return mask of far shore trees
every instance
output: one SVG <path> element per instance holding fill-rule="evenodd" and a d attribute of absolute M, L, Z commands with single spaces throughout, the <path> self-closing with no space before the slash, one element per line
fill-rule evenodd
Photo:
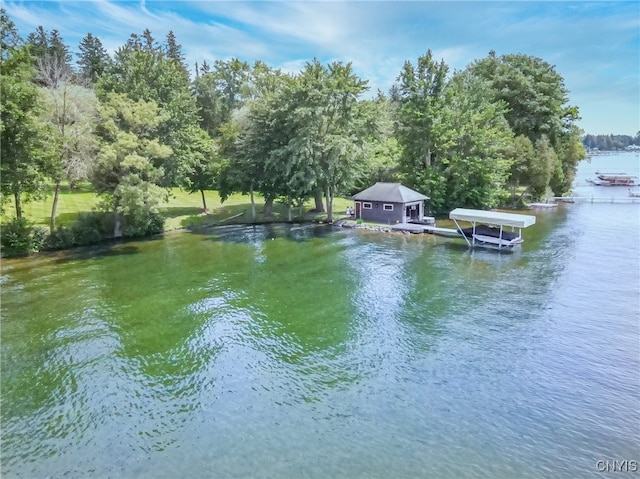
<path fill-rule="evenodd" d="M 609 151 L 624 150 L 628 148 L 633 149 L 640 149 L 640 131 L 633 136 L 629 135 L 611 134 L 587 134 L 583 136 L 582 143 L 584 147 L 590 150 L 596 150 Z"/>

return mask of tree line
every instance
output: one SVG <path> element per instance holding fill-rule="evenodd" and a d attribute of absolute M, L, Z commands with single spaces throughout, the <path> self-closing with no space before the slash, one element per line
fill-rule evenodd
<path fill-rule="evenodd" d="M 218 190 L 223 200 L 237 192 L 249 195 L 255 219 L 255 194 L 264 197 L 266 217 L 275 200 L 288 205 L 289 217 L 309 199 L 331 219 L 334 196 L 351 194 L 377 181 L 399 181 L 429 196 L 431 209 L 439 213 L 458 206 L 485 208 L 517 204 L 522 198 L 565 193 L 570 186 L 578 163 L 586 155 L 577 126 L 578 108 L 569 104 L 563 78 L 545 60 L 522 54 L 496 55 L 493 51 L 461 71 L 451 72 L 444 61 L 437 61 L 429 50 L 415 61 L 406 61 L 390 91 L 365 98 L 369 83 L 354 72 L 350 63 L 309 61 L 299 73 L 289 75 L 258 60 L 252 64 L 236 59 L 200 62 L 191 77 L 181 47 L 172 31 L 159 43 L 148 29 L 133 35 L 110 56 L 99 39 L 89 32 L 79 44 L 75 63 L 59 32 L 39 27 L 23 40 L 4 9 L 2 15 L 1 203 L 13 202 L 17 219 L 22 217 L 22 202 L 43 197 L 53 187 L 50 234 L 56 233 L 56 207 L 61 184 L 90 181 L 100 198 L 98 209 L 110 218 L 114 236 L 143 234 L 159 222 L 158 212 L 171 186 L 202 194 L 203 210 L 207 210 L 204 190 Z"/>
<path fill-rule="evenodd" d="M 612 134 L 606 135 L 596 135 L 588 134 L 583 137 L 583 146 L 589 150 L 597 149 L 604 151 L 608 151 L 623 150 L 629 147 L 636 147 L 640 148 L 640 131 L 634 137 L 627 135 L 616 135 Z"/>

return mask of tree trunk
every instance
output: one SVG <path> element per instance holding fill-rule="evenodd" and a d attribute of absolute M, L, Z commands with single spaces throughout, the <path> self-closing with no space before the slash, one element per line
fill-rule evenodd
<path fill-rule="evenodd" d="M 22 207 L 21 196 L 20 191 L 14 191 L 15 208 L 16 212 L 16 218 L 18 219 L 22 218 Z"/>
<path fill-rule="evenodd" d="M 120 214 L 116 208 L 114 211 L 114 238 L 120 238 L 122 237 L 121 224 L 121 219 Z"/>
<path fill-rule="evenodd" d="M 273 198 L 266 198 L 265 201 L 263 213 L 263 216 L 266 218 L 271 216 L 272 212 L 273 200 L 274 202 Z"/>
<path fill-rule="evenodd" d="M 325 210 L 323 202 L 323 195 L 321 190 L 317 190 L 315 193 L 314 197 L 315 203 L 315 209 L 320 212 L 324 212 Z"/>
<path fill-rule="evenodd" d="M 204 189 L 203 191 L 202 189 L 200 190 L 203 204 L 204 212 L 206 214 L 208 212 L 205 195 Z"/>
<path fill-rule="evenodd" d="M 255 223 L 256 221 L 256 211 L 254 195 L 253 186 L 251 186 L 249 190 L 251 205 L 251 212 L 252 222 Z"/>
<path fill-rule="evenodd" d="M 287 206 L 288 222 L 292 222 L 292 203 L 290 199 L 287 202 Z"/>
<path fill-rule="evenodd" d="M 328 187 L 327 185 L 325 194 L 326 198 L 326 203 L 327 219 L 329 223 L 333 222 L 332 198 L 331 191 L 329 185 Z"/>
<path fill-rule="evenodd" d="M 431 150 L 432 149 L 428 148 L 427 151 L 425 158 L 425 165 L 428 169 L 431 165 Z"/>
<path fill-rule="evenodd" d="M 55 230 L 55 224 L 59 197 L 60 185 L 61 181 L 58 179 L 55 184 L 53 201 L 51 213 L 50 224 L 50 234 L 53 234 Z"/>
<path fill-rule="evenodd" d="M 525 196 L 530 190 L 530 184 L 520 196 L 518 199 L 518 202 L 522 201 Z"/>

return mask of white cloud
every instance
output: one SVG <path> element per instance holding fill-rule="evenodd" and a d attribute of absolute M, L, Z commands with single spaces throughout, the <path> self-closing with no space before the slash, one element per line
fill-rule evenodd
<path fill-rule="evenodd" d="M 290 74 L 297 74 L 303 70 L 310 59 L 297 59 L 285 62 L 277 67 L 282 70 L 282 72 Z"/>
<path fill-rule="evenodd" d="M 633 2 L 401 2 L 299 2 L 185 1 L 173 2 L 100 0 L 79 2 L 51 1 L 39 3 L 8 0 L 0 0 L 0 4 L 17 24 L 24 38 L 40 24 L 47 30 L 58 29 L 74 52 L 82 37 L 90 32 L 100 38 L 105 48 L 112 52 L 125 43 L 131 33 L 141 33 L 147 27 L 158 41 L 163 41 L 170 29 L 174 32 L 191 67 L 197 62 L 236 57 L 251 62 L 258 59 L 287 72 L 298 72 L 314 57 L 325 63 L 333 60 L 352 61 L 356 74 L 369 81 L 372 95 L 378 88 L 385 91 L 392 85 L 407 59 L 413 62 L 430 48 L 437 59 L 443 58 L 452 70 L 461 69 L 494 49 L 499 55 L 518 52 L 540 57 L 554 65 L 571 92 L 571 103 L 592 114 L 588 104 L 605 95 L 636 106 L 640 103 L 637 86 L 640 82 L 639 39 L 640 16 Z M 630 126 L 627 131 L 640 129 L 637 114 L 625 117 Z M 606 124 L 607 111 L 592 120 Z"/>

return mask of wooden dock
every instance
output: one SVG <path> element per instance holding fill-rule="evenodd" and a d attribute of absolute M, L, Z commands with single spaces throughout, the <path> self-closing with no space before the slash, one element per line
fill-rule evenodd
<path fill-rule="evenodd" d="M 419 224 L 407 223 L 399 223 L 391 226 L 391 230 L 396 231 L 408 232 L 415 234 L 420 234 L 424 232 L 425 226 Z"/>
<path fill-rule="evenodd" d="M 640 204 L 640 197 L 631 196 L 609 197 L 598 197 L 576 196 L 572 196 L 570 197 L 554 197 L 554 200 L 561 202 L 570 203 L 601 203 L 624 204 Z"/>
<path fill-rule="evenodd" d="M 410 223 L 401 223 L 391 226 L 391 230 L 396 231 L 401 231 L 416 234 L 428 233 L 431 234 L 448 237 L 460 237 L 461 235 L 456 229 L 442 228 L 430 225 L 426 225 Z"/>
<path fill-rule="evenodd" d="M 427 233 L 447 237 L 460 237 L 461 233 L 458 230 L 449 228 L 444 228 L 432 226 L 424 226 L 424 232 Z"/>

